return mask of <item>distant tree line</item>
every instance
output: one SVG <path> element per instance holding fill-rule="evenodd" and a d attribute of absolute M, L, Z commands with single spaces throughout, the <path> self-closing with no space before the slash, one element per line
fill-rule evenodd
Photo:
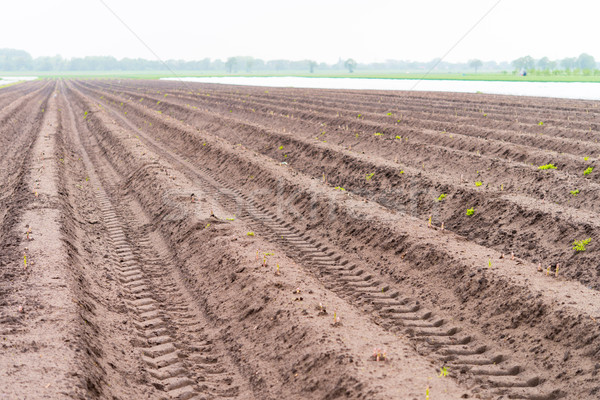
<path fill-rule="evenodd" d="M 111 56 L 91 56 L 66 59 L 59 55 L 33 58 L 27 51 L 12 49 L 0 49 L 0 71 L 164 71 L 169 70 L 229 73 L 234 74 L 242 73 L 265 72 L 303 71 L 311 73 L 318 71 L 356 71 L 425 72 L 431 70 L 435 72 L 449 72 L 462 73 L 470 71 L 479 72 L 509 72 L 516 73 L 523 70 L 535 74 L 569 74 L 600 75 L 599 66 L 593 56 L 584 53 L 579 56 L 560 60 L 551 60 L 546 57 L 537 60 L 529 56 L 519 58 L 510 63 L 506 62 L 484 61 L 474 59 L 464 63 L 451 63 L 436 59 L 426 62 L 395 60 L 366 64 L 357 62 L 351 58 L 345 60 L 339 59 L 337 63 L 330 64 L 307 60 L 294 61 L 281 59 L 267 61 L 256 58 L 244 56 L 230 57 L 225 60 L 213 60 L 206 58 L 196 61 L 174 60 L 159 61 L 136 58 L 124 58 L 119 60 Z"/>

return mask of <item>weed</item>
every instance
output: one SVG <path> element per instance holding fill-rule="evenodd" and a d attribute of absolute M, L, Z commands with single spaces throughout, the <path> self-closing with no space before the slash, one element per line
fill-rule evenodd
<path fill-rule="evenodd" d="M 371 180 L 375 173 L 370 173 L 366 175 L 366 180 L 369 181 Z"/>
<path fill-rule="evenodd" d="M 402 137 L 397 135 L 396 137 L 395 135 L 395 139 L 397 139 L 401 140 L 402 138 Z"/>
<path fill-rule="evenodd" d="M 573 246 L 572 249 L 577 251 L 578 252 L 587 250 L 586 249 L 586 245 L 587 245 L 591 242 L 591 238 L 587 238 L 589 239 L 579 240 L 577 240 L 573 242 Z"/>
<path fill-rule="evenodd" d="M 553 169 L 557 169 L 557 167 L 555 165 L 551 164 L 548 164 L 544 165 L 538 166 L 538 169 L 543 170 Z"/>
<path fill-rule="evenodd" d="M 575 190 L 570 191 L 570 194 L 574 196 L 577 196 L 579 194 L 579 190 L 577 189 Z"/>
<path fill-rule="evenodd" d="M 492 267 L 492 263 L 490 258 L 488 261 L 488 268 L 491 268 Z"/>
<path fill-rule="evenodd" d="M 338 186 L 334 188 L 335 190 L 346 191 L 346 189 L 342 187 Z"/>
<path fill-rule="evenodd" d="M 539 121 L 538 124 L 538 126 L 543 126 L 544 124 L 544 122 L 543 121 Z"/>
<path fill-rule="evenodd" d="M 446 197 L 447 195 L 444 193 L 442 193 L 442 195 L 441 193 L 437 199 L 438 203 L 439 202 L 443 201 Z"/>
<path fill-rule="evenodd" d="M 584 157 L 584 161 L 588 161 L 589 157 L 585 156 L 587 157 Z"/>
<path fill-rule="evenodd" d="M 24 261 L 24 269 L 27 269 L 27 257 L 25 252 L 23 255 L 24 259 L 23 257 Z"/>
<path fill-rule="evenodd" d="M 476 180 L 475 185 L 478 187 L 482 186 L 482 182 L 481 181 L 477 181 Z"/>
<path fill-rule="evenodd" d="M 373 135 L 376 136 L 381 136 L 384 134 L 377 132 Z"/>
<path fill-rule="evenodd" d="M 387 115 L 388 116 L 392 116 L 393 115 L 392 112 L 388 112 Z"/>
<path fill-rule="evenodd" d="M 467 209 L 466 214 L 467 216 L 471 216 L 473 215 L 475 211 L 474 208 L 469 208 L 471 209 Z"/>
<path fill-rule="evenodd" d="M 254 232 L 247 232 L 247 236 L 253 236 L 251 237 L 255 236 Z"/>
<path fill-rule="evenodd" d="M 428 385 L 426 388 L 426 400 L 430 400 L 430 389 Z"/>
<path fill-rule="evenodd" d="M 280 275 L 280 270 L 278 262 L 276 265 L 276 270 L 275 275 L 279 275 L 278 276 Z"/>
<path fill-rule="evenodd" d="M 585 175 L 583 176 L 591 174 L 592 170 L 593 172 L 594 167 L 588 167 L 584 172 L 583 174 Z"/>
<path fill-rule="evenodd" d="M 236 219 L 234 218 L 226 218 L 226 220 L 230 221 L 234 221 Z"/>
<path fill-rule="evenodd" d="M 555 277 L 558 277 L 559 273 L 559 271 L 560 263 L 559 265 L 557 262 L 556 267 Z"/>
<path fill-rule="evenodd" d="M 283 145 L 281 146 L 279 146 L 279 150 L 282 150 L 283 149 Z"/>

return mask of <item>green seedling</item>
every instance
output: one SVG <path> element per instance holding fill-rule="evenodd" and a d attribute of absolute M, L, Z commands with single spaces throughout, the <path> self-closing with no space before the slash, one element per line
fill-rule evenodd
<path fill-rule="evenodd" d="M 338 186 L 334 188 L 335 190 L 346 191 L 346 189 L 342 187 Z"/>
<path fill-rule="evenodd" d="M 589 157 L 585 156 L 587 157 L 584 157 L 584 161 L 588 161 Z"/>
<path fill-rule="evenodd" d="M 209 223 L 208 222 L 204 229 L 206 229 L 210 227 L 212 225 Z"/>
<path fill-rule="evenodd" d="M 27 258 L 26 253 L 23 254 L 24 260 L 24 269 L 27 269 Z"/>
<path fill-rule="evenodd" d="M 276 267 L 275 275 L 279 276 L 280 274 L 280 268 L 278 263 L 277 262 Z"/>
<path fill-rule="evenodd" d="M 447 367 L 444 366 L 440 368 L 440 373 L 439 377 L 445 377 L 449 374 L 448 373 Z"/>
<path fill-rule="evenodd" d="M 432 226 L 432 215 L 429 215 L 428 222 L 428 227 L 431 228 Z"/>
<path fill-rule="evenodd" d="M 579 194 L 579 190 L 577 189 L 575 190 L 570 191 L 570 194 L 574 196 L 577 196 Z"/>
<path fill-rule="evenodd" d="M 482 186 L 482 182 L 480 181 L 476 181 L 475 184 L 477 187 Z"/>
<path fill-rule="evenodd" d="M 446 197 L 447 195 L 444 193 L 442 193 L 437 199 L 438 203 L 439 202 L 443 201 Z"/>
<path fill-rule="evenodd" d="M 253 236 L 251 237 L 255 236 L 254 232 L 247 232 L 247 236 Z"/>
<path fill-rule="evenodd" d="M 397 135 L 396 137 L 395 135 L 395 139 L 397 139 L 401 140 L 402 138 L 402 137 Z"/>
<path fill-rule="evenodd" d="M 492 263 L 490 258 L 488 261 L 488 268 L 491 268 L 492 267 Z"/>
<path fill-rule="evenodd" d="M 475 211 L 474 208 L 469 208 L 471 209 L 467 209 L 466 214 L 467 216 L 471 216 L 473 215 Z"/>
<path fill-rule="evenodd" d="M 587 238 L 589 239 L 579 240 L 577 240 L 573 242 L 573 246 L 572 249 L 577 251 L 578 252 L 587 250 L 586 249 L 586 245 L 587 245 L 591 242 L 591 238 Z"/>
<path fill-rule="evenodd" d="M 426 388 L 426 400 L 430 400 L 430 389 L 428 385 Z"/>
<path fill-rule="evenodd" d="M 282 150 L 283 149 L 283 145 L 281 146 L 279 146 L 279 150 Z"/>
<path fill-rule="evenodd" d="M 538 126 L 543 126 L 544 124 L 544 122 L 543 121 L 539 121 L 538 124 Z"/>
<path fill-rule="evenodd" d="M 371 180 L 375 173 L 370 173 L 366 175 L 366 180 L 369 181 Z"/>
<path fill-rule="evenodd" d="M 588 167 L 584 172 L 583 174 L 585 175 L 583 176 L 591 174 L 594 168 L 595 167 Z"/>
<path fill-rule="evenodd" d="M 373 135 L 376 136 L 381 136 L 384 134 L 377 132 Z"/>
<path fill-rule="evenodd" d="M 387 115 L 388 116 L 392 116 L 393 115 L 392 112 L 388 112 Z"/>
<path fill-rule="evenodd" d="M 557 167 L 555 165 L 551 164 L 548 164 L 544 165 L 538 166 L 538 169 L 543 170 L 553 169 L 557 169 Z"/>
<path fill-rule="evenodd" d="M 234 221 L 236 219 L 234 218 L 226 218 L 226 220 L 230 221 Z"/>

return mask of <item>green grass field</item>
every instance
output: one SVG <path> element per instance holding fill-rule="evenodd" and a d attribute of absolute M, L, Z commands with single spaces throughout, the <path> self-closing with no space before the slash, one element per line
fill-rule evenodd
<path fill-rule="evenodd" d="M 600 75 L 529 75 L 524 77 L 510 73 L 434 73 L 426 75 L 420 72 L 408 73 L 401 73 L 386 71 L 357 71 L 353 73 L 332 71 L 316 72 L 312 74 L 302 71 L 240 73 L 230 74 L 217 72 L 175 71 L 175 75 L 168 71 L 67 71 L 61 72 L 49 71 L 29 71 L 25 73 L 5 72 L 0 72 L 0 76 L 36 76 L 42 78 L 81 78 L 85 79 L 108 78 L 155 79 L 170 77 L 270 77 L 285 76 L 327 78 L 360 78 L 373 79 L 454 80 L 483 81 L 508 81 L 531 82 L 600 82 Z"/>

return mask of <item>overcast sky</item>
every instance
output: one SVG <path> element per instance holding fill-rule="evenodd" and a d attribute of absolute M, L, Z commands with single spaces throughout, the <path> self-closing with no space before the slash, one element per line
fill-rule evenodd
<path fill-rule="evenodd" d="M 0 3 L 0 48 L 16 48 L 28 51 L 35 57 L 60 54 L 68 58 L 90 55 L 112 55 L 118 58 L 128 57 L 157 58 L 103 5 L 103 1 L 162 59 L 224 59 L 230 56 L 244 55 L 267 59 L 311 59 L 330 63 L 351 57 L 360 62 L 373 62 L 394 59 L 426 61 L 443 56 L 471 27 L 476 26 L 446 57 L 445 61 L 458 62 L 476 58 L 484 60 L 510 61 L 521 56 L 561 58 L 587 52 L 600 61 L 600 1 L 502 0 L 481 23 L 475 26 L 478 20 L 496 4 L 497 0 L 366 1 L 344 0 L 293 0 L 166 1 L 148 0 L 5 0 Z"/>

